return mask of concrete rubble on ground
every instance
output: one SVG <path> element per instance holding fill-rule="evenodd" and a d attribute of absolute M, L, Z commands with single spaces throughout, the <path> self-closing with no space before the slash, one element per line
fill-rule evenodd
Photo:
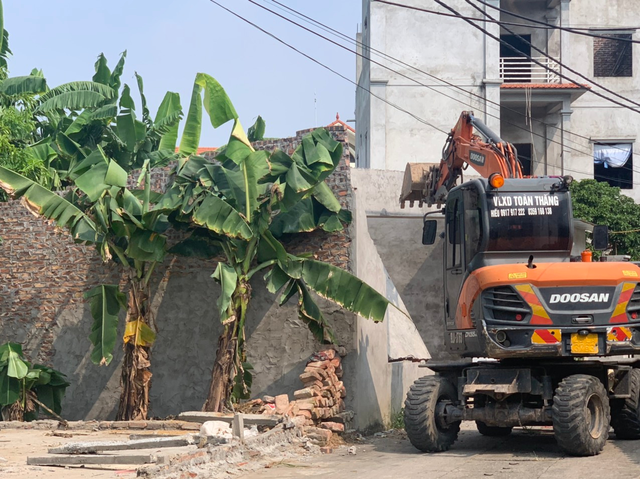
<path fill-rule="evenodd" d="M 151 465 L 138 470 L 138 475 L 150 477 L 196 477 L 194 468 L 206 470 L 209 478 L 215 472 L 224 472 L 238 465 L 246 465 L 262 458 L 266 461 L 273 459 L 269 454 L 275 447 L 277 454 L 284 454 L 282 447 L 293 444 L 304 447 L 305 453 L 332 453 L 332 433 L 342 433 L 353 418 L 353 413 L 345 410 L 346 390 L 341 380 L 342 370 L 339 348 L 320 351 L 311 356 L 300 378 L 303 387 L 295 392 L 293 401 L 286 394 L 249 401 L 241 404 L 236 413 L 218 413 L 191 411 L 180 413 L 176 421 L 84 421 L 61 423 L 54 421 L 39 421 L 32 423 L 0 423 L 0 428 L 69 429 L 134 429 L 145 434 L 131 434 L 128 441 L 79 442 L 50 448 L 47 455 L 27 457 L 27 464 L 37 466 L 77 466 L 107 464 L 120 464 Z M 62 432 L 54 430 L 53 435 L 67 436 Z"/>

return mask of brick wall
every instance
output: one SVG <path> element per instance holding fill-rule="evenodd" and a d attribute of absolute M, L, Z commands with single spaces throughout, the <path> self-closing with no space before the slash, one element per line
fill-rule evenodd
<path fill-rule="evenodd" d="M 631 34 L 618 34 L 616 35 L 607 35 L 611 38 L 594 38 L 593 42 L 594 56 L 594 76 L 599 77 L 629 77 L 633 76 L 632 69 L 632 44 L 629 40 L 633 39 Z"/>
<path fill-rule="evenodd" d="M 57 367 L 70 376 L 72 384 L 68 394 L 69 405 L 75 407 L 73 419 L 91 416 L 105 418 L 112 412 L 109 406 L 98 406 L 100 399 L 111 400 L 117 388 L 117 354 L 111 366 L 99 369 L 88 362 L 90 344 L 87 338 L 92 320 L 82 296 L 85 291 L 100 283 L 116 283 L 120 280 L 117 268 L 111 264 L 104 264 L 93 247 L 74 244 L 65 231 L 30 213 L 17 200 L 0 204 L 0 279 L 0 342 L 13 341 L 21 343 L 29 359 Z M 159 399 L 174 376 L 182 374 L 176 369 L 162 371 L 158 365 L 194 361 L 190 367 L 194 376 L 203 376 L 190 393 L 180 390 L 165 393 L 189 395 L 194 406 L 203 400 L 202 394 L 208 382 L 207 371 L 212 362 L 218 329 L 215 316 L 216 287 L 209 277 L 215 267 L 215 262 L 195 259 L 168 257 L 154 275 L 154 304 L 158 309 L 159 339 L 154 352 L 154 377 L 161 386 L 152 393 L 163 407 L 155 410 L 155 414 L 169 414 L 178 406 Z M 254 362 L 264 361 L 263 370 L 269 369 L 269 381 L 279 381 L 286 367 L 291 368 L 314 350 L 314 342 L 292 308 L 273 309 L 273 297 L 254 288 L 254 312 L 249 327 L 261 343 L 274 342 L 273 336 L 282 337 L 286 327 L 302 338 L 295 354 L 290 351 L 275 351 L 270 355 L 255 358 Z M 319 232 L 284 239 L 294 251 L 312 251 L 317 258 L 350 269 L 349 248 L 351 240 L 349 230 L 334 234 Z M 351 203 L 347 144 L 340 166 L 327 180 L 345 208 Z M 271 150 L 277 147 L 291 154 L 307 131 L 297 132 L 296 137 L 255 143 L 256 148 Z M 346 343 L 352 334 L 351 320 L 339 314 L 337 327 Z M 170 168 L 154 171 L 152 178 L 155 190 L 168 182 Z M 163 352 L 160 348 L 171 348 L 172 342 L 167 336 L 181 337 L 183 354 L 179 350 Z M 338 141 L 346 142 L 346 132 L 340 127 L 331 127 L 331 132 Z M 264 344 L 254 345 L 254 350 L 263 352 Z M 270 386 L 262 380 L 257 387 L 264 389 Z M 282 360 L 278 355 L 294 354 Z M 254 364 L 258 373 L 261 369 L 261 364 Z"/>

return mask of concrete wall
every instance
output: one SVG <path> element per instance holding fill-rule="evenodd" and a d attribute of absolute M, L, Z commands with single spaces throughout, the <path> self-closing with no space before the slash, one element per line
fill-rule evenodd
<path fill-rule="evenodd" d="M 398 200 L 404 174 L 394 171 L 355 169 L 352 173 L 352 181 L 355 188 L 357 201 L 365 205 L 369 234 L 383 263 L 385 268 L 403 301 L 431 356 L 438 359 L 453 358 L 444 349 L 444 326 L 443 313 L 444 309 L 443 286 L 442 240 L 438 238 L 435 245 L 427 246 L 421 244 L 423 216 L 426 212 L 436 210 L 418 207 L 401 209 Z M 439 232 L 444 229 L 440 218 Z"/>
<path fill-rule="evenodd" d="M 415 379 L 428 374 L 427 370 L 418 367 L 418 361 L 431 357 L 416 327 L 410 318 L 391 307 L 383 323 L 374 323 L 358 317 L 357 322 L 355 347 L 357 351 L 355 369 L 356 388 L 358 393 L 355 399 L 356 425 L 359 429 L 373 428 L 379 425 L 388 425 L 393 415 L 402 409 L 406 392 Z M 371 204 L 369 200 L 376 192 L 376 183 L 368 181 L 371 170 L 352 170 L 352 181 L 355 190 L 352 257 L 354 272 L 393 302 L 404 312 L 409 313 L 403 294 L 394 284 L 394 279 L 388 271 L 369 232 L 369 224 L 367 220 L 367 210 Z M 365 416 L 359 411 L 368 411 Z"/>

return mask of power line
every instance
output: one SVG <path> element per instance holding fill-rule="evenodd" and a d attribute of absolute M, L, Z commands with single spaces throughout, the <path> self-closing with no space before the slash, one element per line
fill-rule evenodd
<path fill-rule="evenodd" d="M 367 92 L 372 96 L 397 109 L 411 116 L 418 121 L 431 127 L 447 135 L 448 135 L 448 132 L 432 124 L 426 120 L 391 102 L 379 96 L 340 73 L 316 59 L 305 53 L 254 23 L 228 8 L 222 5 L 215 0 L 209 0 L 209 1 L 248 24 L 259 30 L 273 39 L 286 46 L 301 55 L 322 67 L 348 81 L 357 87 Z"/>
<path fill-rule="evenodd" d="M 434 125 L 403 108 L 398 106 L 375 94 L 368 89 L 362 86 L 331 68 L 276 36 L 258 25 L 217 2 L 216 0 L 208 0 L 211 2 L 246 23 L 252 26 L 275 40 L 315 63 L 353 84 L 357 87 L 367 92 L 372 96 L 409 115 L 418 121 L 448 136 L 448 132 Z M 586 172 L 566 167 L 565 166 L 564 170 L 581 174 Z M 591 153 L 580 152 L 582 153 L 591 156 Z M 579 152 L 579 150 L 569 147 L 569 148 Z"/>
<path fill-rule="evenodd" d="M 506 10 L 487 3 L 482 0 L 476 0 L 480 3 L 490 8 L 497 10 L 502 13 L 521 19 L 537 24 L 542 26 L 538 27 L 531 25 L 525 25 L 532 28 L 555 29 L 589 37 L 604 39 L 612 39 L 612 35 L 604 35 L 593 33 L 589 31 L 582 31 L 579 29 L 554 25 Z M 615 38 L 617 40 L 628 43 L 640 43 L 640 41 L 631 39 Z M 617 28 L 620 30 L 632 30 L 636 28 Z M 504 22 L 502 24 L 508 24 L 510 23 Z"/>
<path fill-rule="evenodd" d="M 360 52 L 352 50 L 286 17 L 277 13 L 262 5 L 258 4 L 253 0 L 247 0 L 251 3 L 319 37 L 351 53 L 353 53 L 382 67 L 396 74 L 404 77 L 435 92 L 460 103 L 473 109 L 474 107 L 468 103 L 438 90 L 415 79 L 399 72 L 360 53 Z M 481 100 L 489 102 L 502 108 L 501 104 L 489 100 L 481 96 L 468 91 L 463 88 L 417 68 L 400 60 L 395 59 L 384 53 L 369 47 L 332 28 L 325 25 L 305 15 L 300 13 L 276 0 L 271 1 L 304 18 L 315 24 L 322 26 L 325 31 L 332 31 L 351 42 L 373 51 L 379 52 L 379 55 L 384 56 L 446 84 L 459 89 L 465 93 L 475 96 Z M 575 151 L 584 155 L 591 157 L 593 153 L 583 151 L 560 142 L 556 140 L 551 140 L 540 134 L 516 124 L 511 123 L 507 123 L 514 127 L 550 142 L 557 144 L 564 148 Z M 513 109 L 506 107 L 502 107 L 522 116 L 526 116 L 525 114 Z M 563 130 L 566 132 L 590 141 L 590 138 L 573 133 L 567 130 Z M 492 114 L 487 111 L 482 111 L 489 116 L 502 121 L 500 117 Z M 543 121 L 536 119 L 534 120 L 544 125 Z M 631 169 L 628 167 L 621 167 L 625 169 Z"/>
<path fill-rule="evenodd" d="M 489 32 L 485 29 L 469 20 L 463 19 L 463 20 L 482 32 L 487 36 L 497 41 L 506 46 L 513 51 L 523 56 L 544 69 L 558 75 L 561 78 L 578 85 L 578 82 L 562 73 L 557 72 L 553 70 L 548 66 L 537 60 L 530 55 L 525 54 L 507 42 Z M 527 42 L 532 48 L 545 56 L 555 61 L 565 69 L 585 79 L 594 85 L 639 107 L 640 103 L 637 103 L 599 84 L 562 63 L 551 57 L 541 50 Z M 590 92 L 602 98 L 636 113 L 640 113 L 640 111 L 628 105 L 624 104 L 601 93 L 590 88 Z M 433 0 L 438 4 L 455 14 L 459 12 L 440 0 Z M 514 35 L 519 36 L 504 26 L 503 28 Z M 473 5 L 469 0 L 465 1 L 479 10 L 479 7 Z M 480 9 L 481 12 L 489 18 L 493 18 L 492 17 Z"/>

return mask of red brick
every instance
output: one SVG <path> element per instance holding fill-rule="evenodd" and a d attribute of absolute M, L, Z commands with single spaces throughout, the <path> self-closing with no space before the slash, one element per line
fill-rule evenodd
<path fill-rule="evenodd" d="M 344 424 L 333 422 L 325 421 L 327 422 L 324 422 L 320 423 L 320 427 L 326 429 L 327 429 L 333 432 L 344 432 Z"/>

